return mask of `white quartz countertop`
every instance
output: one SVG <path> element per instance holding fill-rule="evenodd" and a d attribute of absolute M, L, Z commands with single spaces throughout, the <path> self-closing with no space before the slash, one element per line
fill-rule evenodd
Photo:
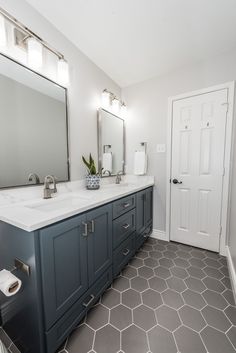
<path fill-rule="evenodd" d="M 136 192 L 143 189 L 154 185 L 154 177 L 150 176 L 123 176 L 121 184 L 115 184 L 115 178 L 104 178 L 101 182 L 101 186 L 99 190 L 86 190 L 84 181 L 76 181 L 58 184 L 58 191 L 52 199 L 43 200 L 43 186 L 28 187 L 4 190 L 0 191 L 0 221 L 8 223 L 29 232 L 39 229 L 67 218 L 107 203 Z"/>

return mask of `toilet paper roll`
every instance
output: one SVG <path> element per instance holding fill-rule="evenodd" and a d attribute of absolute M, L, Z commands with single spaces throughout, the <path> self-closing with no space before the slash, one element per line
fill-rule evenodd
<path fill-rule="evenodd" d="M 0 290 L 5 296 L 9 297 L 15 295 L 20 289 L 22 284 L 21 280 L 14 275 L 9 271 L 5 269 L 4 269 L 0 271 Z"/>

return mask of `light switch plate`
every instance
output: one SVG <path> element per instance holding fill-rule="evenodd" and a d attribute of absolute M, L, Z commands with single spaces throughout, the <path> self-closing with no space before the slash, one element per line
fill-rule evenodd
<path fill-rule="evenodd" d="M 165 153 L 166 151 L 166 145 L 164 144 L 157 144 L 156 147 L 156 152 L 159 153 Z"/>

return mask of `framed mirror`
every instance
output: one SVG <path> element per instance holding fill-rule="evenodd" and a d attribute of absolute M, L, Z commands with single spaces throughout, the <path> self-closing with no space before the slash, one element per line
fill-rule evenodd
<path fill-rule="evenodd" d="M 125 125 L 123 119 L 106 110 L 101 108 L 98 112 L 98 160 L 99 172 L 103 177 L 108 176 L 113 176 L 120 172 L 123 174 L 125 173 L 124 167 L 125 165 Z"/>
<path fill-rule="evenodd" d="M 69 180 L 68 124 L 67 111 L 67 90 L 61 86 L 2 54 L 0 56 L 0 102 L 0 188 L 23 186 L 38 183 L 43 183 L 45 176 L 49 174 L 55 176 L 59 182 Z"/>

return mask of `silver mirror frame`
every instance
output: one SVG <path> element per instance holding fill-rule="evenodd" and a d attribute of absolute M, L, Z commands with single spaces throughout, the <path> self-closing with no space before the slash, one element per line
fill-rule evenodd
<path fill-rule="evenodd" d="M 102 113 L 103 111 L 110 114 L 115 118 L 116 118 L 120 119 L 123 123 L 123 166 L 121 170 L 122 171 L 122 175 L 125 175 L 125 166 L 126 158 L 125 160 L 126 154 L 126 145 L 125 126 L 125 120 L 111 112 L 103 108 L 99 108 L 98 110 L 97 121 L 97 129 L 98 135 L 97 133 L 98 145 L 98 171 L 101 176 L 101 177 L 105 178 L 106 177 L 113 177 L 117 174 L 106 175 L 102 175 L 102 157 L 103 153 L 102 138 Z"/>
<path fill-rule="evenodd" d="M 15 63 L 29 71 L 35 74 L 64 89 L 65 93 L 66 114 L 66 125 L 67 153 L 67 167 L 68 179 L 66 180 L 58 181 L 58 183 L 62 183 L 69 182 L 71 179 L 71 170 L 70 159 L 69 138 L 69 123 L 68 102 L 68 92 L 67 88 L 54 81 L 51 79 L 40 73 L 25 65 L 19 61 L 8 55 L 4 53 L 0 52 L 0 56 L 1 56 Z M 36 184 L 25 184 L 23 185 L 16 185 L 4 187 L 0 187 L 0 190 L 16 188 L 31 187 L 35 186 Z M 43 184 L 43 182 L 42 182 L 36 185 L 44 185 Z"/>

